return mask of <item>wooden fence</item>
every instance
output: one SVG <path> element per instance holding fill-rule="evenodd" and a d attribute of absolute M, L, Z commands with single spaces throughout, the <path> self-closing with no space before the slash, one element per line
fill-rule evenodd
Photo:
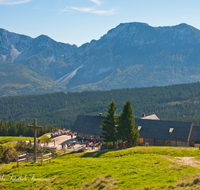
<path fill-rule="evenodd" d="M 38 144 L 37 142 L 36 146 L 37 148 L 50 149 L 57 149 L 57 147 L 55 146 L 45 146 L 45 144 L 40 144 L 42 143 Z M 34 143 L 30 143 L 29 141 L 24 141 L 18 140 L 18 142 L 24 144 L 34 146 Z"/>
<path fill-rule="evenodd" d="M 48 150 L 52 153 L 57 156 L 56 152 L 54 151 L 58 148 L 55 146 L 50 146 L 52 147 L 41 145 L 43 144 L 38 144 L 36 145 L 38 149 L 39 148 L 40 148 Z M 34 146 L 34 143 L 29 143 L 28 141 L 24 141 L 18 140 L 18 142 L 24 144 Z"/>
<path fill-rule="evenodd" d="M 25 153 L 27 154 L 18 155 L 16 161 L 17 159 L 17 167 L 19 167 L 19 162 L 41 162 L 41 164 L 42 166 L 44 161 L 48 161 L 48 159 L 50 164 L 51 162 L 51 158 L 52 160 L 51 154 L 53 153 L 42 154 L 44 153 L 37 153 L 35 156 L 34 153 Z"/>

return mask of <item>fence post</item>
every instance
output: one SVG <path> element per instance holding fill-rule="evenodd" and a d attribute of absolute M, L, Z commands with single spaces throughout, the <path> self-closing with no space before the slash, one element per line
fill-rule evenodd
<path fill-rule="evenodd" d="M 50 160 L 49 158 L 49 163 L 51 163 L 51 159 Z M 49 155 L 49 157 L 50 159 L 51 155 Z"/>
<path fill-rule="evenodd" d="M 28 163 L 28 153 L 26 153 L 26 158 Z"/>
<path fill-rule="evenodd" d="M 17 155 L 17 167 L 19 167 L 19 160 L 18 162 L 19 159 Z"/>
<path fill-rule="evenodd" d="M 43 153 L 41 153 L 41 165 L 43 165 Z"/>

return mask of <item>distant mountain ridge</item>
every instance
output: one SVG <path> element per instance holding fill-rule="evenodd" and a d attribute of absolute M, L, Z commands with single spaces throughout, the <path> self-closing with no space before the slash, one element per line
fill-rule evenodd
<path fill-rule="evenodd" d="M 1 96 L 42 93 L 60 91 L 107 90 L 112 89 L 168 85 L 172 84 L 196 82 L 200 80 L 200 30 L 184 23 L 175 26 L 157 27 L 152 27 L 144 23 L 132 22 L 134 23 L 123 23 L 112 29 L 98 40 L 93 40 L 89 43 L 86 43 L 79 47 L 73 45 L 57 42 L 44 35 L 34 38 L 9 32 L 0 28 L 0 79 L 2 82 L 0 84 Z"/>

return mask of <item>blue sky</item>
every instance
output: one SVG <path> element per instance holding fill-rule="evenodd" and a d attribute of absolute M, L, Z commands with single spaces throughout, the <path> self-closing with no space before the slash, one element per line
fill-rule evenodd
<path fill-rule="evenodd" d="M 0 28 L 3 28 L 9 31 L 30 36 L 34 38 L 42 34 L 48 35 L 48 36 L 57 41 L 66 43 L 75 44 L 79 46 L 94 39 L 98 39 L 107 32 L 121 23 L 132 22 L 145 22 L 152 26 L 170 26 L 182 23 L 186 23 L 200 29 L 200 0 L 120 0 L 0 0 Z"/>

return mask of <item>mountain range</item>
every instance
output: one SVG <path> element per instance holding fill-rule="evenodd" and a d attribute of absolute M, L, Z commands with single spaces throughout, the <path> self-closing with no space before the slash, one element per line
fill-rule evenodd
<path fill-rule="evenodd" d="M 89 43 L 86 43 L 79 47 L 73 45 L 57 42 L 47 36 L 43 35 L 35 38 L 10 32 L 4 29 L 0 29 L 0 97 L 5 96 L 48 93 L 59 91 L 107 90 L 112 89 L 170 85 L 175 84 L 196 82 L 200 80 L 200 30 L 186 24 L 180 24 L 175 26 L 157 27 L 148 26 L 148 24 L 134 22 L 132 23 L 123 23 L 112 29 L 98 40 L 93 40 Z"/>

